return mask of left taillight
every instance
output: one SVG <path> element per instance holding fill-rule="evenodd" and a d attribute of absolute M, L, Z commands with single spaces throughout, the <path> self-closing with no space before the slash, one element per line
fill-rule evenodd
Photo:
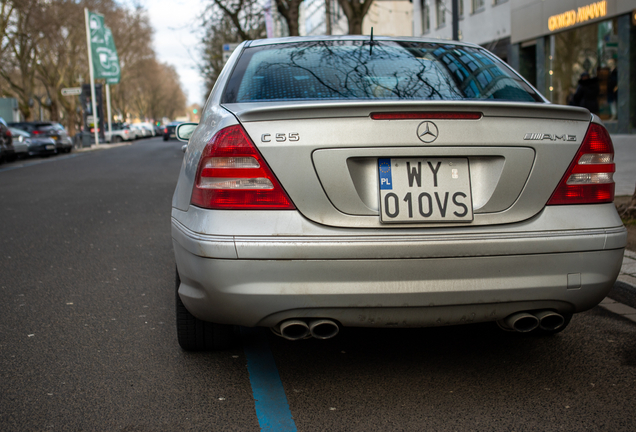
<path fill-rule="evenodd" d="M 256 148 L 240 125 L 234 125 L 221 130 L 214 135 L 203 151 L 198 167 L 193 189 L 191 204 L 208 209 L 248 209 L 269 210 L 276 209 L 280 210 L 295 209 L 294 205 Z"/>
<path fill-rule="evenodd" d="M 549 205 L 585 204 L 606 203 L 613 202 L 614 198 L 615 184 L 612 176 L 615 171 L 613 144 L 608 132 L 603 126 L 596 124 L 591 124 L 581 145 L 576 155 L 547 204 Z"/>

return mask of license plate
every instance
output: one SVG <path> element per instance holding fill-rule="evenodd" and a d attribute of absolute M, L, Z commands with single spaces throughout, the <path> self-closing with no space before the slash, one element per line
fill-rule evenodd
<path fill-rule="evenodd" d="M 380 219 L 382 223 L 446 222 L 469 222 L 473 220 L 472 200 L 468 158 L 379 158 L 378 162 L 380 197 Z"/>
<path fill-rule="evenodd" d="M 55 146 L 53 145 L 46 145 L 45 148 L 47 150 L 51 150 L 55 149 Z"/>

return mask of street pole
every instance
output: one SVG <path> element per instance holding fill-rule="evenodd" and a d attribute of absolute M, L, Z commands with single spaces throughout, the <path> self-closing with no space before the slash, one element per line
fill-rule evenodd
<path fill-rule="evenodd" d="M 458 41 L 459 41 L 459 0 L 452 0 L 452 36 L 453 40 Z"/>
<path fill-rule="evenodd" d="M 108 129 L 111 145 L 112 143 L 112 129 L 111 108 L 111 101 L 110 94 L 109 85 L 110 84 L 106 83 L 106 89 L 107 107 L 108 125 Z"/>
<path fill-rule="evenodd" d="M 85 19 L 87 38 L 88 55 L 90 76 L 91 92 L 92 109 L 95 140 L 96 147 L 99 145 L 98 129 L 96 99 L 95 83 L 94 76 L 94 71 L 92 58 L 92 54 L 90 34 L 89 13 L 87 8 L 85 8 Z"/>

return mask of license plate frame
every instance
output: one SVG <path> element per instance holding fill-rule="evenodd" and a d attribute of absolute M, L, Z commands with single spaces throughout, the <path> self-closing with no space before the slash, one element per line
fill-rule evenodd
<path fill-rule="evenodd" d="M 379 192 L 379 206 L 380 222 L 384 224 L 409 223 L 468 223 L 474 220 L 470 174 L 469 158 L 453 157 L 401 157 L 397 158 L 378 158 Z"/>

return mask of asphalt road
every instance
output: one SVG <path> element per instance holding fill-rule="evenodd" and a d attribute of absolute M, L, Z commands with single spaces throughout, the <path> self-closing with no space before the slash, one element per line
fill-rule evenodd
<path fill-rule="evenodd" d="M 174 323 L 174 264 L 170 234 L 170 201 L 182 159 L 179 142 L 156 138 L 117 148 L 49 159 L 25 167 L 20 164 L 0 165 L 0 349 L 0 431 L 86 430 L 115 431 L 260 431 L 245 353 L 241 341 L 229 351 L 191 354 L 179 350 Z M 575 316 L 567 330 L 553 337 L 536 339 L 502 333 L 491 325 L 413 330 L 344 329 L 339 336 L 329 341 L 308 340 L 291 343 L 264 331 L 255 335 L 270 346 L 297 431 L 526 431 L 578 430 L 636 431 L 636 323 L 599 308 Z"/>

